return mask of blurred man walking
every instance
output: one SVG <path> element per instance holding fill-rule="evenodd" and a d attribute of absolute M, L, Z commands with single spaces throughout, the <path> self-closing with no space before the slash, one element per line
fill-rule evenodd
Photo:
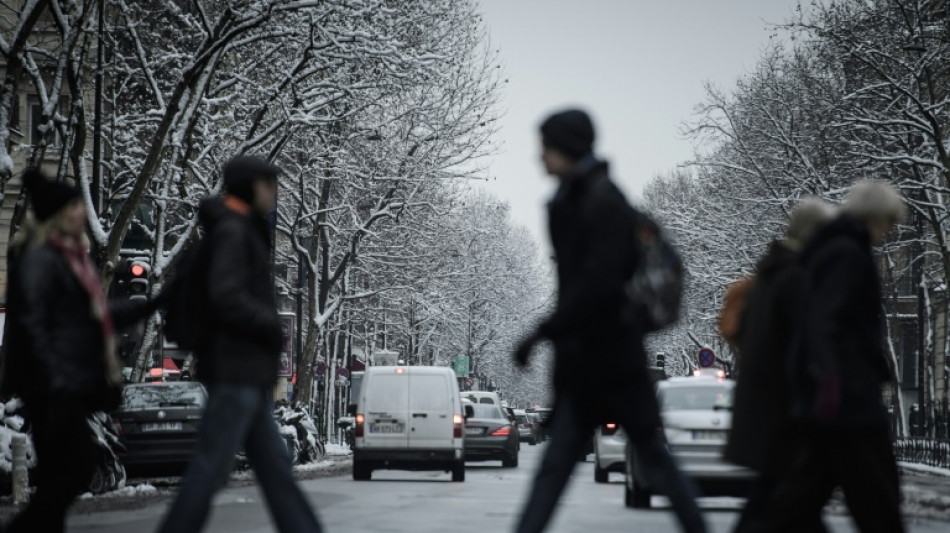
<path fill-rule="evenodd" d="M 545 529 L 578 458 L 599 423 L 617 422 L 630 438 L 652 484 L 669 496 L 684 531 L 705 532 L 704 522 L 695 502 L 695 491 L 678 470 L 657 432 L 661 425 L 654 388 L 648 374 L 643 342 L 643 320 L 625 295 L 625 286 L 640 260 L 635 233 L 638 216 L 608 176 L 607 164 L 595 158 L 593 151 L 595 132 L 589 116 L 581 110 L 570 110 L 550 116 L 540 127 L 543 145 L 542 160 L 546 170 L 561 183 L 549 207 L 549 228 L 558 266 L 558 304 L 555 312 L 516 351 L 516 363 L 526 365 L 533 346 L 542 339 L 552 340 L 556 349 L 555 388 L 557 396 L 550 424 L 552 442 L 548 448 L 517 529 L 518 533 L 535 533 Z"/>
<path fill-rule="evenodd" d="M 802 253 L 803 280 L 799 331 L 801 336 L 791 352 L 791 412 L 797 426 L 787 472 L 768 505 L 765 518 L 752 531 L 804 531 L 809 518 L 820 512 L 836 487 L 842 488 L 846 502 L 859 529 L 864 532 L 902 533 L 898 472 L 888 429 L 888 417 L 882 398 L 882 388 L 892 375 L 884 350 L 881 288 L 872 246 L 883 244 L 893 225 L 904 216 L 906 209 L 900 195 L 884 182 L 868 181 L 855 186 L 844 204 L 842 215 L 820 231 Z"/>
<path fill-rule="evenodd" d="M 20 395 L 26 404 L 37 456 L 36 491 L 29 505 L 11 524 L 9 531 L 54 533 L 63 531 L 67 509 L 78 495 L 87 491 L 95 469 L 95 446 L 88 418 L 95 411 L 111 411 L 119 405 L 123 380 L 113 333 L 144 319 L 158 308 L 160 301 L 121 301 L 107 302 L 98 271 L 89 254 L 86 233 L 87 213 L 80 188 L 49 180 L 37 170 L 27 170 L 22 178 L 31 200 L 33 218 L 28 220 L 11 246 L 8 315 L 5 328 L 3 395 Z"/>
<path fill-rule="evenodd" d="M 796 333 L 802 273 L 798 255 L 817 230 L 827 224 L 834 215 L 834 208 L 819 199 L 807 199 L 799 204 L 791 213 L 785 238 L 773 242 L 758 263 L 745 302 L 737 338 L 729 339 L 737 348 L 737 378 L 731 430 L 725 452 L 726 460 L 758 472 L 759 476 L 752 487 L 736 532 L 746 531 L 752 521 L 761 516 L 778 480 L 784 474 L 791 451 L 793 433 L 789 416 L 788 376 L 786 369 L 789 348 Z M 824 531 L 820 513 L 816 513 L 808 531 Z"/>
<path fill-rule="evenodd" d="M 202 422 L 196 451 L 186 473 L 180 490 L 159 531 L 166 533 L 199 532 L 206 523 L 212 498 L 227 481 L 238 451 L 243 447 L 278 528 L 283 533 L 309 533 L 322 531 L 316 517 L 292 476 L 291 460 L 273 417 L 272 395 L 278 372 L 282 332 L 277 310 L 273 275 L 270 264 L 272 242 L 265 216 L 275 208 L 278 169 L 257 157 L 237 157 L 223 167 L 227 197 L 208 199 L 201 205 L 200 218 L 206 231 L 207 261 L 201 263 L 201 286 L 206 286 L 200 338 L 196 351 L 197 377 L 208 385 L 209 399 Z"/>

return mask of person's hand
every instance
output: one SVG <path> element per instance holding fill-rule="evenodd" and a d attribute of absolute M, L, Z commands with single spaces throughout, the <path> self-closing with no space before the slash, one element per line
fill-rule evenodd
<path fill-rule="evenodd" d="M 537 344 L 538 338 L 536 334 L 532 334 L 520 342 L 515 351 L 514 358 L 516 365 L 520 368 L 524 368 L 528 364 L 533 347 Z"/>
<path fill-rule="evenodd" d="M 820 377 L 818 383 L 818 388 L 816 392 L 815 409 L 816 414 L 819 420 L 826 422 L 830 422 L 837 416 L 840 406 L 840 381 L 837 374 L 831 373 Z"/>

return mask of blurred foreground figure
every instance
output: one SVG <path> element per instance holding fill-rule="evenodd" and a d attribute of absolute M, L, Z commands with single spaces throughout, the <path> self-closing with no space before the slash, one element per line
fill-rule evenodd
<path fill-rule="evenodd" d="M 36 490 L 28 507 L 13 520 L 9 531 L 54 533 L 63 531 L 66 511 L 77 496 L 87 490 L 95 469 L 95 449 L 92 430 L 86 418 L 95 411 L 111 411 L 119 405 L 123 380 L 113 333 L 146 318 L 158 308 L 158 301 L 108 302 L 99 278 L 99 273 L 88 252 L 88 242 L 85 234 L 87 215 L 80 188 L 46 179 L 38 170 L 27 170 L 22 179 L 30 195 L 33 219 L 27 221 L 10 248 L 8 310 L 5 334 L 3 396 L 20 395 L 26 404 L 37 458 Z"/>
<path fill-rule="evenodd" d="M 884 352 L 881 289 L 872 247 L 883 243 L 894 224 L 904 216 L 906 209 L 899 194 L 886 184 L 869 181 L 856 185 L 842 208 L 842 215 L 818 232 L 801 254 L 802 274 L 799 337 L 790 354 L 790 392 L 792 418 L 796 425 L 788 468 L 767 506 L 765 520 L 756 522 L 751 531 L 805 531 L 811 518 L 820 512 L 836 487 L 840 487 L 857 526 L 863 532 L 901 533 L 904 529 L 901 521 L 898 471 L 889 434 L 887 413 L 882 398 L 882 388 L 892 374 Z"/>
<path fill-rule="evenodd" d="M 751 521 L 761 516 L 778 480 L 783 476 L 792 452 L 793 433 L 789 412 L 788 375 L 786 369 L 789 348 L 796 333 L 802 269 L 799 263 L 799 254 L 817 230 L 827 224 L 834 216 L 834 208 L 818 199 L 808 199 L 799 204 L 791 214 L 785 238 L 772 242 L 764 256 L 758 262 L 754 276 L 742 282 L 750 286 L 745 296 L 738 331 L 723 335 L 738 349 L 738 372 L 731 430 L 725 453 L 727 461 L 755 470 L 760 475 L 750 488 L 750 494 L 736 532 L 745 532 Z M 825 531 L 818 511 L 805 531 Z"/>
<path fill-rule="evenodd" d="M 196 348 L 197 377 L 208 386 L 209 398 L 200 429 L 197 447 L 178 494 L 159 531 L 167 533 L 200 532 L 206 523 L 213 495 L 225 485 L 233 468 L 236 453 L 243 447 L 280 533 L 309 533 L 321 531 L 315 515 L 293 478 L 291 459 L 273 417 L 273 388 L 278 376 L 282 331 L 278 316 L 273 275 L 270 264 L 272 242 L 265 216 L 275 208 L 278 169 L 260 158 L 238 156 L 223 167 L 227 197 L 207 199 L 200 207 L 200 220 L 206 232 L 187 287 L 180 285 L 173 290 L 200 290 L 199 337 Z"/>
<path fill-rule="evenodd" d="M 616 422 L 626 432 L 652 484 L 668 495 L 684 531 L 705 532 L 704 522 L 695 502 L 695 490 L 677 468 L 658 433 L 661 426 L 654 387 L 649 376 L 643 347 L 644 319 L 625 294 L 625 286 L 641 259 L 636 245 L 637 214 L 609 178 L 607 165 L 593 155 L 594 129 L 589 117 L 582 111 L 572 110 L 553 115 L 540 126 L 543 144 L 542 160 L 547 172 L 559 180 L 561 185 L 549 206 L 549 226 L 558 266 L 558 302 L 556 310 L 516 351 L 516 363 L 526 365 L 533 345 L 544 338 L 553 342 L 556 350 L 555 389 L 557 395 L 550 423 L 551 442 L 536 477 L 533 489 L 517 529 L 519 533 L 538 533 L 546 527 L 574 467 L 599 423 Z"/>

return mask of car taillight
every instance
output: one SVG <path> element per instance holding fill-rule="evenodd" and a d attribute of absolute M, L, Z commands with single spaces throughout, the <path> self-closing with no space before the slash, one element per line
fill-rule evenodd
<path fill-rule="evenodd" d="M 364 424 L 365 418 L 363 414 L 357 414 L 355 418 L 356 423 L 354 433 L 355 437 L 364 437 Z"/>
<path fill-rule="evenodd" d="M 500 428 L 491 433 L 491 436 L 506 436 L 510 435 L 511 431 L 509 426 L 505 426 L 505 427 Z"/>
<path fill-rule="evenodd" d="M 616 423 L 608 423 L 603 426 L 602 430 L 602 434 L 607 435 L 612 435 L 616 433 L 618 427 Z"/>
<path fill-rule="evenodd" d="M 453 434 L 454 438 L 463 438 L 463 423 L 464 419 L 462 415 L 456 414 L 453 417 Z"/>

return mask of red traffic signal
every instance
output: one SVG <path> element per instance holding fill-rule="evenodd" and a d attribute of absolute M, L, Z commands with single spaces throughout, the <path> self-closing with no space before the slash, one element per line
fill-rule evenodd
<path fill-rule="evenodd" d="M 133 277 L 142 277 L 146 275 L 146 268 L 141 264 L 136 263 L 132 265 L 130 270 Z"/>

